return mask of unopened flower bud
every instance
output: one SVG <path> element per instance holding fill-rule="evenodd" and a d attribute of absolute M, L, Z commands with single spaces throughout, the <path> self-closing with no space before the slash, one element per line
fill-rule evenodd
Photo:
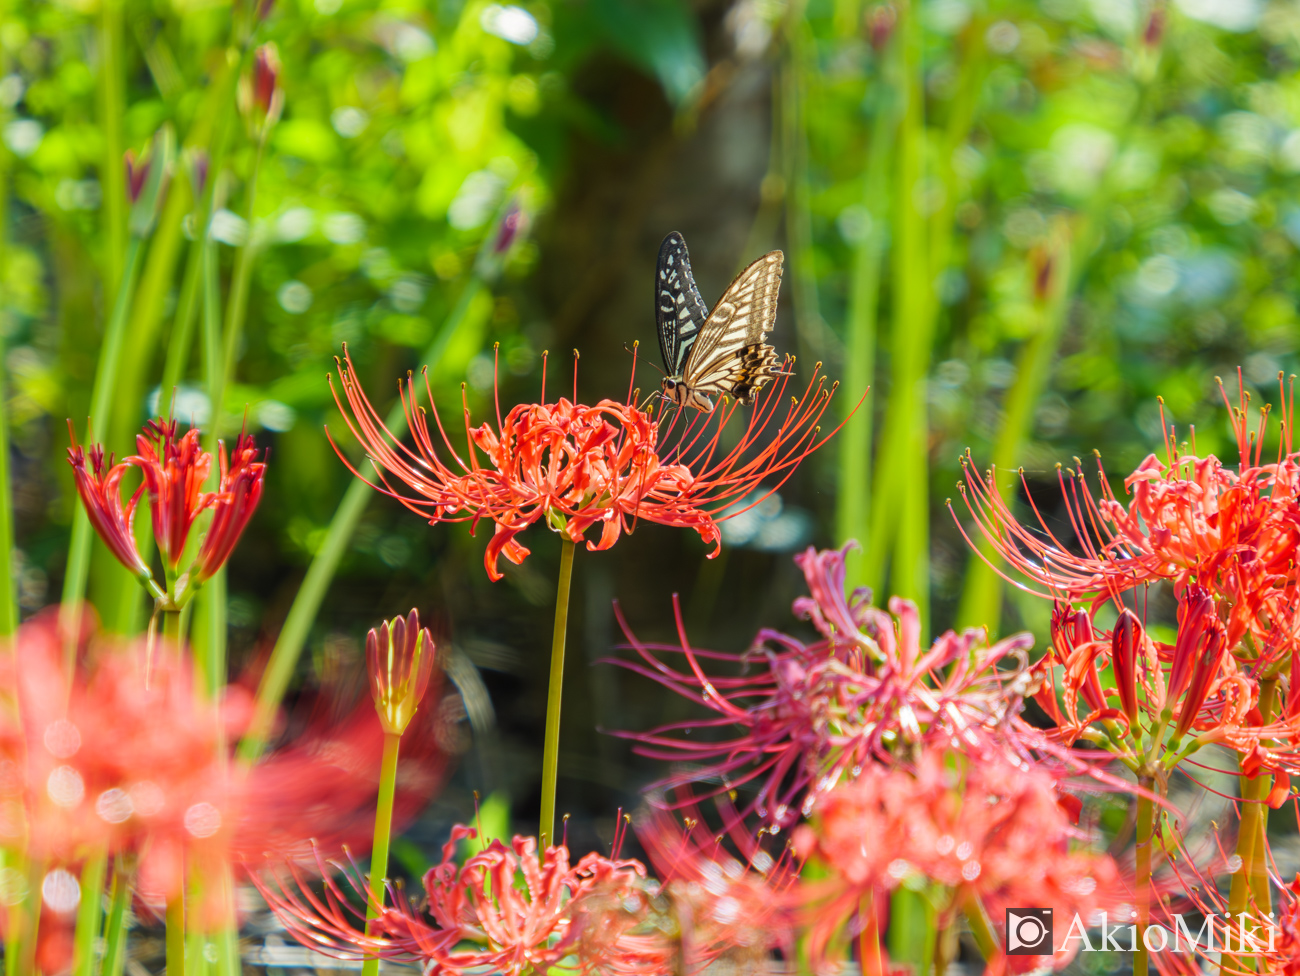
<path fill-rule="evenodd" d="M 888 43 L 895 28 L 897 17 L 896 12 L 892 4 L 885 3 L 875 6 L 865 14 L 865 31 L 868 41 L 873 49 L 877 52 L 883 50 Z"/>
<path fill-rule="evenodd" d="M 1202 638 L 1207 628 L 1217 622 L 1213 600 L 1208 591 L 1199 586 L 1188 586 L 1178 607 L 1178 630 L 1173 654 L 1167 694 L 1167 700 L 1171 705 L 1179 700 L 1187 689 L 1197 662 L 1197 651 L 1202 647 Z"/>
<path fill-rule="evenodd" d="M 164 199 L 175 155 L 175 139 L 170 125 L 164 125 L 155 135 L 146 154 L 137 155 L 132 149 L 126 152 L 124 160 L 128 198 L 131 205 L 129 227 L 131 234 L 136 237 L 145 237 L 151 232 Z"/>
<path fill-rule="evenodd" d="M 1208 694 L 1211 684 L 1218 675 L 1226 644 L 1226 635 L 1222 624 L 1216 618 L 1209 627 L 1202 646 L 1196 655 L 1190 681 L 1180 709 L 1175 735 L 1182 736 L 1191 728 Z"/>
<path fill-rule="evenodd" d="M 241 78 L 239 86 L 239 104 L 257 138 L 263 138 L 278 121 L 283 109 L 284 95 L 279 83 L 281 64 L 276 46 L 271 42 L 258 47 L 255 53 L 252 71 Z"/>
<path fill-rule="evenodd" d="M 1074 686 L 1093 712 L 1106 709 L 1105 698 L 1095 664 L 1095 659 L 1099 651 L 1091 619 L 1085 611 L 1072 611 L 1069 604 L 1058 602 L 1053 612 L 1052 631 L 1058 651 L 1065 665 L 1067 683 Z"/>
<path fill-rule="evenodd" d="M 140 199 L 149 171 L 149 160 L 139 155 L 132 149 L 127 149 L 124 155 L 124 166 L 126 173 L 126 187 L 129 201 L 133 205 Z"/>
<path fill-rule="evenodd" d="M 1121 613 L 1112 633 L 1112 666 L 1122 710 L 1127 717 L 1131 728 L 1137 725 L 1138 718 L 1137 679 L 1137 649 L 1142 638 L 1142 626 L 1135 614 L 1125 608 Z"/>
<path fill-rule="evenodd" d="M 497 234 L 493 246 L 494 252 L 499 255 L 508 251 L 527 221 L 517 202 L 512 201 L 506 213 L 499 224 Z"/>
<path fill-rule="evenodd" d="M 429 630 L 420 627 L 417 609 L 413 609 L 407 617 L 398 617 L 384 623 L 377 629 L 371 629 L 367 636 L 367 662 L 373 698 L 382 727 L 386 733 L 401 735 L 409 724 L 428 686 L 435 658 L 435 645 Z"/>

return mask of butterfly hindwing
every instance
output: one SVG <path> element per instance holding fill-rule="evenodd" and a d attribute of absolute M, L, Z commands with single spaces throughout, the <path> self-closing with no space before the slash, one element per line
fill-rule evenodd
<path fill-rule="evenodd" d="M 661 350 L 666 370 L 673 375 L 681 375 L 688 356 L 708 315 L 708 310 L 694 282 L 685 241 L 680 233 L 672 232 L 662 242 L 657 263 L 656 282 L 656 314 Z"/>
<path fill-rule="evenodd" d="M 744 402 L 769 380 L 776 361 L 775 351 L 764 342 L 775 321 L 783 264 L 783 253 L 778 250 L 764 255 L 741 272 L 727 289 L 701 327 L 681 374 L 686 386 L 705 395 L 726 394 Z"/>

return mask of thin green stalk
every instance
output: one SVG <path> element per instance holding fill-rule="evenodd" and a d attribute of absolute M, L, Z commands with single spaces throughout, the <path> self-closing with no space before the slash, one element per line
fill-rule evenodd
<path fill-rule="evenodd" d="M 178 653 L 181 645 L 181 631 L 182 615 L 181 611 L 165 609 L 160 611 L 160 617 L 161 631 L 165 650 L 169 653 Z"/>
<path fill-rule="evenodd" d="M 99 54 L 101 59 L 99 85 L 102 118 L 103 150 L 100 178 L 104 203 L 105 223 L 103 241 L 104 292 L 107 304 L 115 305 L 120 297 L 123 270 L 130 260 L 122 261 L 128 245 L 128 204 L 125 184 L 123 119 L 125 105 L 123 55 L 123 9 L 121 0 L 105 0 L 101 5 Z M 106 425 L 100 432 L 101 436 L 108 433 Z"/>
<path fill-rule="evenodd" d="M 1147 976 L 1149 969 L 1149 953 L 1144 940 L 1150 917 L 1150 902 L 1152 867 L 1152 847 L 1156 814 L 1154 801 L 1148 795 L 1138 797 L 1136 821 L 1135 883 L 1137 918 L 1136 934 L 1137 950 L 1133 963 L 1133 976 Z M 1139 786 L 1149 794 L 1155 787 L 1154 777 L 1144 776 L 1139 779 Z"/>
<path fill-rule="evenodd" d="M 11 636 L 17 628 L 19 618 L 13 564 L 14 534 L 7 403 L 8 399 L 4 373 L 0 369 L 0 561 L 0 578 L 0 638 Z M 0 288 L 2 290 L 7 264 L 7 155 L 0 151 Z M 4 361 L 4 338 L 0 335 L 0 364 Z M 0 289 L 0 308 L 7 298 Z"/>
<path fill-rule="evenodd" d="M 928 370 L 933 323 L 928 308 L 932 287 L 926 245 L 926 219 L 917 206 L 923 171 L 924 107 L 921 86 L 921 50 L 919 14 L 913 5 L 899 6 L 898 40 L 901 61 L 899 90 L 903 98 L 896 162 L 893 259 L 892 263 L 893 307 L 891 385 L 886 412 L 885 427 L 875 469 L 882 473 L 873 489 L 871 527 L 864 556 L 863 575 L 868 585 L 880 592 L 892 543 L 891 592 L 916 601 L 923 621 L 928 621 L 928 551 L 929 547 L 928 428 L 925 381 Z"/>
<path fill-rule="evenodd" d="M 203 682 L 205 693 L 209 696 L 215 696 L 226 682 L 227 621 L 227 584 L 226 567 L 223 567 L 210 578 L 196 596 L 197 610 L 195 617 L 195 629 L 192 640 L 196 665 Z"/>
<path fill-rule="evenodd" d="M 367 923 L 377 918 L 385 899 L 385 884 L 387 871 L 399 750 L 401 734 L 385 732 L 381 764 L 379 792 L 376 813 L 370 869 L 369 898 L 366 915 Z M 363 976 L 377 976 L 379 964 L 378 955 L 364 960 L 362 971 Z"/>
<path fill-rule="evenodd" d="M 567 536 L 563 536 L 557 590 L 548 690 L 542 778 L 542 795 L 539 825 L 539 854 L 543 855 L 547 847 L 554 839 L 554 832 L 562 692 L 568 610 L 575 546 Z"/>
<path fill-rule="evenodd" d="M 181 891 L 166 903 L 165 920 L 166 928 L 165 940 L 166 976 L 184 976 L 185 971 L 186 944 L 184 890 L 183 884 Z"/>
<path fill-rule="evenodd" d="M 872 224 L 855 249 L 854 272 L 850 288 L 848 334 L 844 368 L 844 385 L 850 395 L 843 398 L 842 407 L 847 414 L 856 404 L 855 398 L 874 382 L 876 354 L 878 305 L 889 213 L 889 164 L 893 156 L 897 119 L 888 86 L 882 85 L 874 117 L 865 172 L 862 202 Z M 871 486 L 871 453 L 875 411 L 866 403 L 848 416 L 839 439 L 840 459 L 837 496 L 837 540 L 855 539 L 864 543 L 868 536 Z M 853 553 L 847 565 L 850 586 L 859 585 L 862 568 L 860 553 Z"/>
<path fill-rule="evenodd" d="M 886 970 L 881 948 L 878 915 L 875 906 L 875 896 L 873 891 L 861 899 L 859 909 L 861 931 L 859 939 L 859 965 L 862 976 L 886 976 Z"/>
<path fill-rule="evenodd" d="M 160 387 L 160 397 L 165 401 L 184 379 L 192 344 L 194 326 L 198 318 L 208 251 L 211 247 L 209 232 L 211 217 L 216 208 L 216 193 L 224 166 L 236 111 L 234 93 L 239 61 L 238 55 L 231 51 L 223 79 L 214 89 L 214 110 L 218 113 L 211 137 L 211 152 L 206 179 L 194 216 L 194 238 L 189 251 L 175 314 Z"/>
<path fill-rule="evenodd" d="M 129 874 L 122 858 L 118 857 L 115 861 L 111 884 L 110 905 L 105 928 L 105 947 L 102 969 L 103 976 L 121 976 L 124 969 L 126 956 L 126 927 L 127 909 L 131 899 L 131 888 Z"/>
<path fill-rule="evenodd" d="M 964 916 L 979 951 L 986 961 L 991 961 L 1001 950 L 984 905 L 976 894 L 971 894 L 963 911 Z"/>
<path fill-rule="evenodd" d="M 246 761 L 254 760 L 261 754 L 312 624 L 353 533 L 372 495 L 372 489 L 361 479 L 353 479 L 334 514 L 322 545 L 314 556 L 279 634 L 258 689 L 255 711 L 248 732 L 240 744 L 239 756 Z M 485 285 L 481 279 L 475 276 L 466 284 L 456 305 L 421 360 L 428 365 L 436 364 Z M 403 436 L 408 428 L 402 407 L 398 402 L 390 411 L 384 422 L 395 438 Z"/>
<path fill-rule="evenodd" d="M 257 183 L 267 141 L 264 137 L 258 144 L 248 183 L 246 217 L 248 236 L 237 255 L 226 308 L 221 382 L 217 388 L 209 391 L 213 402 L 213 432 L 218 431 L 225 390 L 233 377 L 246 318 L 252 267 L 257 251 L 254 239 L 255 206 Z"/>
<path fill-rule="evenodd" d="M 89 427 L 86 433 L 87 441 L 97 432 L 102 436 L 109 424 L 113 390 L 124 341 L 131 294 L 139 271 L 142 243 L 139 237 L 132 235 L 129 241 L 122 279 L 105 334 L 92 387 Z M 85 593 L 93 535 L 88 517 L 83 506 L 77 504 L 75 508 L 62 597 L 62 614 L 66 632 L 71 633 L 79 616 Z M 70 646 L 67 652 L 69 662 L 74 649 Z"/>
<path fill-rule="evenodd" d="M 891 905 L 888 941 L 891 960 L 912 964 L 914 973 L 928 974 L 932 965 L 934 942 L 934 927 L 933 910 L 924 895 L 906 888 L 898 888 L 891 897 Z"/>
<path fill-rule="evenodd" d="M 11 936 L 5 943 L 6 973 L 10 972 L 9 956 L 13 957 L 13 976 L 31 976 L 37 972 L 36 957 L 42 901 L 42 885 L 46 871 L 46 862 L 33 858 L 27 861 L 26 879 L 27 885 L 25 896 L 19 907 L 19 922 L 16 936 Z"/>
<path fill-rule="evenodd" d="M 95 941 L 100 929 L 103 902 L 102 897 L 107 870 L 108 854 L 106 848 L 92 852 L 83 866 L 80 879 L 81 893 L 74 933 L 74 976 L 92 976 L 95 971 Z"/>

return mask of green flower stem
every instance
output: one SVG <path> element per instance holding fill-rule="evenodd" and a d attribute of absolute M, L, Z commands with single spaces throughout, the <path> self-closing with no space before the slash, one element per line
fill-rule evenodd
<path fill-rule="evenodd" d="M 123 260 L 128 244 L 128 204 L 125 181 L 124 108 L 125 104 L 123 54 L 123 0 L 105 0 L 101 5 L 99 48 L 101 72 L 99 82 L 103 144 L 100 178 L 105 215 L 103 244 L 104 264 L 104 291 L 107 302 L 116 305 L 122 296 L 123 268 L 130 264 L 130 258 Z M 109 433 L 106 425 L 100 429 L 100 437 Z"/>
<path fill-rule="evenodd" d="M 1135 868 L 1135 886 L 1137 917 L 1136 935 L 1137 951 L 1133 961 L 1133 976 L 1147 976 L 1149 969 L 1149 953 L 1145 945 L 1144 936 L 1150 920 L 1150 900 L 1152 869 L 1152 850 L 1156 812 L 1154 801 L 1148 796 L 1140 796 L 1137 802 Z M 1144 776 L 1139 778 L 1139 786 L 1148 793 L 1156 788 L 1154 777 Z"/>
<path fill-rule="evenodd" d="M 108 428 L 111 417 L 112 396 L 124 342 L 131 294 L 139 272 L 142 244 L 140 237 L 132 235 L 129 241 L 121 283 L 105 333 L 92 387 L 89 425 L 85 436 L 88 441 L 97 432 L 102 435 Z M 62 597 L 62 614 L 65 633 L 74 633 L 84 599 L 93 534 L 84 506 L 77 504 L 75 508 Z M 75 648 L 74 642 L 70 641 L 64 655 L 70 668 Z"/>
<path fill-rule="evenodd" d="M 248 182 L 246 217 L 249 236 L 237 255 L 226 308 L 226 320 L 224 334 L 224 349 L 219 386 L 209 390 L 213 420 L 210 438 L 215 438 L 219 430 L 225 390 L 233 377 L 246 320 L 252 267 L 258 252 L 254 239 L 255 206 L 257 182 L 265 152 L 266 138 L 259 140 Z"/>
<path fill-rule="evenodd" d="M 261 754 L 312 624 L 355 529 L 372 495 L 372 490 L 363 480 L 353 478 L 331 521 L 323 543 L 314 556 L 279 634 L 258 689 L 255 711 L 248 732 L 240 744 L 239 756 L 246 761 L 252 761 Z M 485 285 L 481 278 L 473 277 L 466 284 L 455 307 L 422 357 L 424 364 L 436 364 Z M 387 429 L 396 437 L 404 436 L 407 426 L 401 403 L 396 403 L 385 419 Z"/>
<path fill-rule="evenodd" d="M 238 75 L 239 56 L 231 50 L 222 80 L 213 87 L 214 96 L 213 107 L 218 117 L 211 134 L 211 150 L 206 182 L 195 213 L 194 230 L 196 236 L 188 255 L 170 338 L 160 388 L 160 396 L 164 401 L 184 379 L 203 292 L 207 254 L 212 247 L 209 237 L 209 228 L 215 205 L 216 191 L 224 166 L 235 115 L 235 87 Z"/>
<path fill-rule="evenodd" d="M 126 920 L 127 910 L 131 897 L 131 889 L 129 872 L 119 856 L 115 861 L 111 884 L 110 905 L 105 928 L 105 948 L 102 966 L 102 976 L 119 976 L 123 973 L 126 956 Z"/>
<path fill-rule="evenodd" d="M 842 406 L 847 414 L 857 402 L 853 399 L 873 383 L 877 345 L 878 305 L 890 205 L 889 164 L 893 158 L 898 118 L 890 86 L 881 84 L 878 91 L 866 166 L 862 201 L 871 219 L 871 227 L 856 247 L 849 302 L 848 338 L 844 364 L 844 386 L 851 395 L 843 398 Z M 839 442 L 840 448 L 837 500 L 837 537 L 841 541 L 855 539 L 862 543 L 868 538 L 871 486 L 871 451 L 875 411 L 866 404 L 847 417 Z M 860 554 L 852 553 L 848 564 L 849 586 L 859 585 L 862 566 Z"/>
<path fill-rule="evenodd" d="M 108 855 L 105 847 L 95 851 L 88 856 L 82 869 L 80 880 L 81 896 L 74 930 L 74 976 L 93 976 L 95 969 L 95 941 L 100 929 L 102 905 L 102 895 L 107 869 Z"/>
<path fill-rule="evenodd" d="M 46 863 L 38 859 L 29 859 L 26 864 L 26 895 L 17 907 L 17 925 L 11 932 L 17 932 L 5 943 L 6 976 L 31 976 L 36 973 L 36 954 L 42 898 L 42 885 L 46 871 Z"/>
<path fill-rule="evenodd" d="M 935 926 L 934 911 L 927 898 L 923 894 L 901 886 L 892 893 L 888 941 L 891 960 L 910 964 L 916 974 L 927 974 L 931 971 L 935 941 Z"/>
<path fill-rule="evenodd" d="M 226 681 L 227 619 L 227 584 L 226 567 L 223 567 L 211 577 L 198 592 L 196 596 L 197 610 L 192 641 L 196 665 L 205 693 L 210 697 L 217 694 Z"/>
<path fill-rule="evenodd" d="M 12 571 L 14 535 L 9 445 L 8 397 L 3 370 L 0 370 L 0 557 L 3 561 L 0 583 L 0 638 L 8 637 L 16 631 L 19 619 L 14 575 Z M 0 287 L 3 282 L 3 271 L 7 266 L 7 241 L 5 233 L 7 218 L 7 154 L 0 152 Z M 0 336 L 0 364 L 4 361 L 4 338 Z M 7 297 L 0 290 L 0 306 Z M 0 5 L 0 19 L 3 19 L 3 5 Z"/>
<path fill-rule="evenodd" d="M 370 868 L 369 898 L 366 915 L 367 923 L 378 917 L 380 909 L 385 899 L 385 883 L 387 871 L 399 750 L 401 735 L 396 733 L 385 733 Z M 375 956 L 364 960 L 362 971 L 363 976 L 378 976 L 379 958 Z"/>
<path fill-rule="evenodd" d="M 989 961 L 1002 952 L 986 911 L 978 895 L 971 894 L 963 912 L 970 931 L 978 949 L 985 960 Z"/>
<path fill-rule="evenodd" d="M 881 949 L 878 916 L 875 906 L 875 896 L 874 891 L 867 894 L 860 902 L 861 933 L 859 939 L 859 961 L 861 976 L 887 976 Z"/>
<path fill-rule="evenodd" d="M 1231 917 L 1248 910 L 1252 902 L 1260 913 L 1266 915 L 1271 911 L 1271 892 L 1268 881 L 1266 840 L 1269 807 L 1265 801 L 1271 789 L 1273 777 L 1262 771 L 1251 777 L 1241 774 L 1240 822 L 1235 852 L 1242 865 L 1232 876 L 1229 891 L 1228 912 Z M 1260 680 L 1258 705 L 1264 724 L 1272 720 L 1277 704 L 1277 677 Z M 1233 971 L 1233 963 L 1249 965 L 1248 959 L 1240 957 L 1232 958 L 1225 953 L 1221 966 Z"/>
<path fill-rule="evenodd" d="M 185 910 L 184 885 L 182 890 L 167 902 L 165 914 L 165 949 L 166 971 L 169 975 L 184 976 L 186 951 Z"/>
<path fill-rule="evenodd" d="M 563 536 L 558 580 L 547 703 L 542 780 L 542 795 L 539 825 L 539 855 L 544 856 L 545 849 L 554 841 L 554 833 L 562 691 L 568 610 L 575 545 L 567 536 Z"/>
<path fill-rule="evenodd" d="M 897 146 L 893 221 L 891 383 L 875 471 L 889 473 L 877 482 L 872 494 L 871 525 L 863 561 L 863 582 L 882 593 L 887 561 L 892 552 L 890 591 L 917 602 L 922 621 L 928 621 L 928 456 L 925 381 L 929 365 L 932 324 L 929 295 L 933 287 L 926 244 L 926 218 L 919 212 L 916 190 L 923 176 L 924 108 L 921 86 L 921 39 L 918 13 L 912 5 L 898 11 L 900 126 Z"/>

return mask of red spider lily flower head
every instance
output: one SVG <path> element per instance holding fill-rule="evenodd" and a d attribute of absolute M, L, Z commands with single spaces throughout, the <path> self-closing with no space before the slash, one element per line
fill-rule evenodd
<path fill-rule="evenodd" d="M 368 632 L 366 644 L 367 664 L 375 707 L 385 733 L 400 735 L 405 731 L 426 691 L 435 661 L 435 645 L 429 630 L 420 628 L 418 612 L 414 608 L 406 618 L 398 617 Z"/>
<path fill-rule="evenodd" d="M 756 838 L 740 828 L 727 831 L 735 853 L 724 843 L 724 837 L 711 834 L 700 819 L 689 817 L 682 820 L 658 810 L 638 824 L 637 833 L 660 883 L 659 894 L 669 917 L 661 927 L 675 945 L 678 963 L 671 972 L 702 973 L 715 964 L 728 971 L 754 972 L 766 963 L 775 948 L 789 956 L 794 943 L 793 895 L 800 871 L 786 846 L 774 857 L 760 843 L 764 831 Z"/>
<path fill-rule="evenodd" d="M 133 532 L 135 511 L 144 487 L 137 490 L 126 503 L 122 502 L 120 482 L 132 465 L 127 462 L 113 464 L 111 455 L 106 462 L 103 448 L 92 444 L 88 453 L 77 444 L 71 421 L 68 425 L 71 444 L 68 450 L 68 460 L 73 469 L 77 489 L 92 526 L 116 558 L 139 579 L 146 583 L 152 579 L 151 571 L 138 550 Z"/>
<path fill-rule="evenodd" d="M 1032 640 L 1024 634 L 985 647 L 982 632 L 944 633 L 929 649 L 922 649 L 920 620 L 915 604 L 892 598 L 889 613 L 870 606 L 864 593 L 843 595 L 843 557 L 846 550 L 806 553 L 797 558 L 813 596 L 795 601 L 794 610 L 811 618 L 825 638 L 810 645 L 774 630 L 761 631 L 748 651 L 740 655 L 692 649 L 686 635 L 677 598 L 673 598 L 680 645 L 646 645 L 637 639 L 619 613 L 619 620 L 640 661 L 615 661 L 712 710 L 716 718 L 663 726 L 644 733 L 618 733 L 636 741 L 638 753 L 691 764 L 689 769 L 671 775 L 655 786 L 672 790 L 688 782 L 713 782 L 706 798 L 751 785 L 758 789 L 741 808 L 740 817 L 755 813 L 777 829 L 811 813 L 819 797 L 872 762 L 890 763 L 901 744 L 937 740 L 981 748 L 986 738 L 1020 730 L 1019 701 L 1031 686 L 1024 655 Z M 692 734 L 698 728 L 735 729 L 735 735 L 703 741 Z M 671 669 L 656 654 L 683 654 L 688 670 Z M 729 663 L 730 674 L 705 674 L 703 660 Z"/>
<path fill-rule="evenodd" d="M 1192 584 L 1206 588 L 1224 615 L 1227 650 L 1237 654 L 1247 633 L 1252 637 L 1261 668 L 1285 659 L 1299 641 L 1300 580 L 1295 571 L 1295 552 L 1300 539 L 1300 454 L 1292 451 L 1293 420 L 1284 390 L 1279 454 L 1276 463 L 1263 463 L 1262 453 L 1267 409 L 1257 433 L 1248 429 L 1246 394 L 1230 409 L 1240 460 L 1234 471 L 1215 457 L 1180 453 L 1172 426 L 1166 430 L 1165 461 L 1152 454 L 1124 481 L 1132 500 L 1126 505 L 1112 494 L 1098 459 L 1099 496 L 1093 494 L 1081 470 L 1059 475 L 1067 514 L 1080 554 L 1074 553 L 1052 533 L 1040 515 L 1033 530 L 1019 521 L 995 487 L 992 474 L 982 474 L 967 455 L 962 493 L 982 533 L 1006 562 L 1043 591 L 1012 578 L 1013 584 L 1044 597 L 1101 601 L 1155 581 L 1170 581 L 1179 595 Z"/>
<path fill-rule="evenodd" d="M 164 562 L 173 571 L 179 566 L 191 528 L 198 517 L 213 502 L 214 496 L 202 490 L 211 469 L 211 456 L 201 448 L 199 431 L 194 427 L 178 438 L 176 421 L 150 420 L 137 438 L 138 455 L 125 459 L 125 463 L 139 467 L 150 496 L 154 536 Z"/>
<path fill-rule="evenodd" d="M 201 583 L 212 577 L 227 561 L 257 507 L 262 493 L 266 467 L 266 462 L 257 460 L 258 452 L 252 435 L 241 433 L 228 461 L 224 442 L 219 442 L 218 451 L 220 482 L 212 503 L 213 519 L 200 547 L 195 566 L 196 580 Z"/>
<path fill-rule="evenodd" d="M 241 434 L 228 464 L 224 443 L 219 443 L 220 481 L 216 493 L 201 490 L 211 470 L 212 456 L 201 449 L 199 431 L 194 428 L 179 436 L 176 421 L 150 420 L 137 438 L 137 454 L 105 469 L 102 447 L 90 448 L 91 469 L 87 467 L 85 452 L 73 441 L 68 453 L 80 493 L 93 526 L 117 558 L 137 575 L 157 598 L 165 595 L 153 581 L 147 564 L 137 549 L 131 529 L 140 495 L 148 489 L 155 539 L 170 577 L 178 570 L 190 532 L 199 516 L 210 507 L 214 514 L 189 573 L 196 587 L 206 581 L 226 562 L 260 500 L 266 462 L 257 460 L 258 451 L 251 435 Z M 124 506 L 121 500 L 120 481 L 130 467 L 140 468 L 144 483 Z M 193 593 L 193 588 L 181 587 L 188 592 L 181 602 Z"/>
<path fill-rule="evenodd" d="M 793 839 L 796 853 L 831 867 L 829 878 L 804 882 L 802 895 L 809 919 L 810 951 L 820 960 L 868 895 L 892 891 L 911 880 L 940 885 L 951 891 L 950 912 L 982 902 L 993 920 L 1002 920 L 1005 907 L 1031 905 L 1052 908 L 1057 919 L 1121 901 L 1120 873 L 1111 858 L 1088 849 L 1089 838 L 1072 825 L 1055 773 L 998 749 L 960 754 L 940 748 L 925 748 L 910 767 L 869 766 L 858 779 L 840 785 L 821 800 L 817 819 L 796 828 Z M 1053 958 L 1037 958 L 1037 964 L 1067 962 L 1069 949 Z"/>
<path fill-rule="evenodd" d="M 324 863 L 325 897 L 315 896 L 291 867 L 294 883 L 254 876 L 254 881 L 281 922 L 302 944 L 340 958 L 380 957 L 420 962 L 429 972 L 452 974 L 490 972 L 513 976 L 545 972 L 565 959 L 576 958 L 579 973 L 645 974 L 670 972 L 655 939 L 629 934 L 625 925 L 594 931 L 590 925 L 614 896 L 624 912 L 634 912 L 647 885 L 644 868 L 638 862 L 612 859 L 592 853 L 572 866 L 566 846 L 549 847 L 540 861 L 533 838 L 516 837 L 509 847 L 496 840 L 460 865 L 455 860 L 460 841 L 476 836 L 472 828 L 456 827 L 443 850 L 443 860 L 424 876 L 426 911 L 417 911 L 398 890 L 390 907 L 370 905 L 378 914 L 367 935 L 363 911 L 355 910 Z M 353 873 L 344 872 L 357 893 L 365 893 L 364 881 Z"/>
<path fill-rule="evenodd" d="M 815 372 L 802 399 L 794 401 L 779 424 L 776 420 L 787 377 L 754 406 L 747 427 L 732 450 L 722 451 L 721 435 L 738 406 L 727 404 L 710 418 L 690 420 L 682 431 L 676 430 L 680 412 L 666 423 L 634 405 L 631 389 L 626 403 L 605 399 L 590 407 L 565 398 L 537 403 L 517 405 L 493 424 L 472 425 L 462 386 L 465 447 L 460 453 L 447 436 L 425 373 L 425 389 L 438 433 L 434 438 L 411 375 L 399 389 L 415 448 L 408 448 L 389 430 L 364 394 L 345 348 L 335 399 L 353 435 L 364 447 L 384 486 L 375 486 L 433 523 L 491 520 L 496 526 L 484 558 L 489 578 L 501 579 L 497 564 L 501 555 L 518 565 L 529 553 L 516 536 L 540 520 L 577 544 L 593 526 L 600 529 L 599 542 L 587 540 L 588 550 L 608 549 L 640 519 L 694 529 L 704 541 L 721 549 L 717 521 L 739 514 L 763 499 L 727 510 L 768 479 L 776 479 L 775 492 L 804 458 L 826 442 L 817 425 L 833 394 Z M 407 486 L 413 496 L 394 490 L 390 477 Z"/>
<path fill-rule="evenodd" d="M 1078 691 L 1095 714 L 1107 709 L 1095 660 L 1102 649 L 1096 639 L 1090 616 L 1085 611 L 1074 611 L 1068 604 L 1058 601 L 1053 610 L 1051 630 L 1055 649 L 1065 667 L 1068 677 L 1067 686 Z M 1067 706 L 1073 709 L 1073 702 Z"/>
<path fill-rule="evenodd" d="M 162 901 L 183 891 L 183 863 L 222 864 L 233 836 L 235 788 L 223 744 L 240 732 L 250 713 L 249 702 L 238 690 L 214 705 L 197 698 L 191 670 L 183 659 L 167 655 L 150 661 L 143 644 L 97 655 L 92 666 L 66 675 L 56 612 L 50 611 L 22 625 L 17 638 L 18 652 L 13 669 L 4 675 L 4 694 L 17 706 L 6 718 L 4 773 L 0 778 L 0 834 L 24 830 L 28 854 L 54 865 L 75 863 L 90 846 L 130 856 L 138 865 L 137 886 L 147 901 Z M 219 904 L 210 904 L 203 911 L 219 912 Z"/>

